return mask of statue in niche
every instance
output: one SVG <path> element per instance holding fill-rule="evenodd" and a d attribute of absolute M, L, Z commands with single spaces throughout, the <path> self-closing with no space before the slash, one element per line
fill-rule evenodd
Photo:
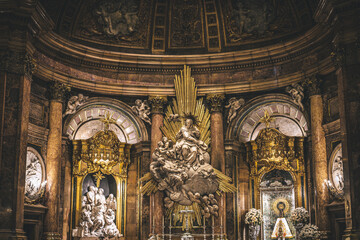
<path fill-rule="evenodd" d="M 230 124 L 231 121 L 236 118 L 237 114 L 237 111 L 245 104 L 245 100 L 242 98 L 238 99 L 235 97 L 233 97 L 229 100 L 228 105 L 225 106 L 225 108 L 229 108 L 229 111 L 227 119 L 227 123 Z"/>
<path fill-rule="evenodd" d="M 120 233 L 116 226 L 115 221 L 116 205 L 116 201 L 113 194 L 110 194 L 107 199 L 104 194 L 104 190 L 102 188 L 98 188 L 94 186 L 89 186 L 89 190 L 82 198 L 82 203 L 81 216 L 80 223 L 78 228 L 73 230 L 73 237 L 120 237 Z"/>
<path fill-rule="evenodd" d="M 208 146 L 203 141 L 199 140 L 200 132 L 193 122 L 197 121 L 191 116 L 187 116 L 184 124 L 176 135 L 176 144 L 169 140 L 165 137 L 159 142 L 157 147 L 152 156 L 153 161 L 150 166 L 150 171 L 153 178 L 157 183 L 158 190 L 165 191 L 166 195 L 164 200 L 165 206 L 169 208 L 173 207 L 175 202 L 181 205 L 190 206 L 195 201 L 203 206 L 203 213 L 205 217 L 210 217 L 211 215 L 218 216 L 218 211 L 219 207 L 214 195 L 219 186 L 214 170 L 210 164 L 210 157 L 208 151 Z"/>
<path fill-rule="evenodd" d="M 112 0 L 105 0 L 100 2 L 94 12 L 94 14 L 97 18 L 98 23 L 102 26 L 102 30 L 107 36 L 121 38 L 130 34 L 136 31 L 136 27 L 138 22 L 138 3 L 133 0 L 122 0 L 118 1 Z"/>
<path fill-rule="evenodd" d="M 27 150 L 26 167 L 25 188 L 25 200 L 29 202 L 33 202 L 35 200 L 39 200 L 45 189 L 45 182 L 42 182 L 43 178 L 43 171 L 41 163 L 39 158 L 34 152 Z"/>
<path fill-rule="evenodd" d="M 337 189 L 341 191 L 343 191 L 344 185 L 343 168 L 343 163 L 342 158 L 341 156 L 337 156 L 334 160 L 332 169 L 332 173 L 334 184 Z"/>
<path fill-rule="evenodd" d="M 78 94 L 78 96 L 74 96 L 70 97 L 70 98 L 67 104 L 67 107 L 63 116 L 64 118 L 67 114 L 68 115 L 74 114 L 77 111 L 79 107 L 83 105 L 89 97 L 82 94 Z"/>
<path fill-rule="evenodd" d="M 285 89 L 287 93 L 289 93 L 292 98 L 293 102 L 298 106 L 299 106 L 300 110 L 304 111 L 304 107 L 302 103 L 302 99 L 304 98 L 303 87 L 296 83 L 295 83 L 293 84 L 292 84 Z"/>
<path fill-rule="evenodd" d="M 151 125 L 151 120 L 149 116 L 150 114 L 150 107 L 148 104 L 147 100 L 141 101 L 143 100 L 137 99 L 135 102 L 135 106 L 132 106 L 132 109 L 134 113 L 136 113 L 139 118 Z"/>

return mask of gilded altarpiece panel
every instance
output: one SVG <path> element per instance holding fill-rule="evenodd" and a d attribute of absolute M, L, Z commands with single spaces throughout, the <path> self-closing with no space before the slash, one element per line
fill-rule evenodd
<path fill-rule="evenodd" d="M 283 134 L 275 129 L 267 127 L 261 130 L 258 136 L 255 140 L 246 143 L 247 158 L 250 168 L 250 178 L 249 182 L 250 190 L 250 204 L 252 208 L 261 209 L 264 216 L 264 223 L 262 229 L 263 239 L 269 239 L 276 221 L 279 216 L 276 204 L 280 202 L 285 203 L 286 208 L 284 212 L 284 217 L 288 219 L 292 209 L 299 207 L 303 207 L 307 208 L 306 182 L 303 143 L 304 137 L 290 137 Z M 287 220 L 293 233 L 296 233 L 289 220 Z"/>
<path fill-rule="evenodd" d="M 115 133 L 110 130 L 105 130 L 99 132 L 89 139 L 83 140 L 73 140 L 73 169 L 72 184 L 73 188 L 72 193 L 72 228 L 75 229 L 80 223 L 82 208 L 82 201 L 90 185 L 89 182 L 95 181 L 96 188 L 102 187 L 104 180 L 110 184 L 107 190 L 105 188 L 105 197 L 109 197 L 110 194 L 113 194 L 116 200 L 116 206 L 115 221 L 117 228 L 121 234 L 125 236 L 126 222 L 126 204 L 127 170 L 130 163 L 130 151 L 131 145 L 120 142 Z"/>

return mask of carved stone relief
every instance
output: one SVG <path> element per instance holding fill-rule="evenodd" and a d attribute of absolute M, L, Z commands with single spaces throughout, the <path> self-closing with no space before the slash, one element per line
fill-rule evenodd
<path fill-rule="evenodd" d="M 181 48 L 196 47 L 200 47 L 204 46 L 204 42 L 202 16 L 202 5 L 201 1 L 197 0 L 176 0 L 172 2 L 171 8 L 170 29 L 169 42 L 170 48 Z"/>
<path fill-rule="evenodd" d="M 149 34 L 148 30 L 150 22 L 150 16 L 149 12 L 151 0 L 122 0 L 118 1 L 112 0 L 106 0 L 98 1 L 92 0 L 83 5 L 76 24 L 74 28 L 74 35 L 82 39 L 95 42 L 102 44 L 105 41 L 110 43 L 119 44 L 126 46 L 142 47 L 146 47 L 146 43 Z"/>
<path fill-rule="evenodd" d="M 331 160 L 330 166 L 331 164 L 330 174 L 332 183 L 336 190 L 340 192 L 343 192 L 344 186 L 344 179 L 343 168 L 342 151 L 341 144 L 339 144 L 334 150 L 332 154 L 331 155 L 330 162 Z"/>
<path fill-rule="evenodd" d="M 135 105 L 133 106 L 132 107 L 133 112 L 136 113 L 137 116 L 145 122 L 151 125 L 151 120 L 149 116 L 150 114 L 150 107 L 147 101 L 145 100 L 143 101 L 139 99 L 138 98 L 135 102 Z"/>
<path fill-rule="evenodd" d="M 82 94 L 78 94 L 77 96 L 72 96 L 68 101 L 66 109 L 64 114 L 63 115 L 64 118 L 66 115 L 70 115 L 75 113 L 78 109 L 78 108 L 84 104 L 89 97 Z"/>
<path fill-rule="evenodd" d="M 295 24 L 294 21 L 294 16 L 290 16 L 291 10 L 288 2 L 278 0 L 274 1 L 258 0 L 254 1 L 248 0 L 232 0 L 224 1 L 223 9 L 224 27 L 227 42 L 231 44 L 237 43 L 243 40 L 254 40 L 259 38 L 270 37 L 278 33 L 289 32 Z"/>
<path fill-rule="evenodd" d="M 296 83 L 294 83 L 287 87 L 286 88 L 286 92 L 289 93 L 292 98 L 293 102 L 303 111 L 304 109 L 304 105 L 303 107 L 302 101 L 304 97 L 304 95 L 303 91 L 304 91 L 303 87 Z"/>
<path fill-rule="evenodd" d="M 29 146 L 27 150 L 26 167 L 25 190 L 25 202 L 30 203 L 34 203 L 40 200 L 44 194 L 46 181 L 45 180 L 45 166 L 40 154 L 34 149 Z"/>
<path fill-rule="evenodd" d="M 229 125 L 231 121 L 236 118 L 237 114 L 237 111 L 245 104 L 245 100 L 242 98 L 237 99 L 236 97 L 233 97 L 229 100 L 228 105 L 225 106 L 225 108 L 229 108 L 228 116 L 227 118 L 227 122 Z"/>
<path fill-rule="evenodd" d="M 116 200 L 113 194 L 109 194 L 108 198 L 105 197 L 103 188 L 98 188 L 94 186 L 90 186 L 88 192 L 82 197 L 82 201 L 81 218 L 79 226 L 75 229 L 73 231 L 72 235 L 75 237 L 120 237 L 121 235 L 115 223 L 116 209 L 117 207 Z"/>

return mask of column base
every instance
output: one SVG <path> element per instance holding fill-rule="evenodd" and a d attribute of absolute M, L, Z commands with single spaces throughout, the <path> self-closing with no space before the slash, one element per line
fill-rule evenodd
<path fill-rule="evenodd" d="M 26 233 L 22 230 L 15 230 L 4 229 L 0 229 L 0 239 L 4 239 L 19 240 L 27 240 L 27 238 Z"/>
<path fill-rule="evenodd" d="M 60 240 L 62 239 L 60 234 L 56 232 L 44 232 L 43 235 L 43 239 L 46 240 Z"/>
<path fill-rule="evenodd" d="M 343 236 L 342 235 L 342 240 L 360 240 L 360 231 L 357 231 L 345 230 L 345 232 Z"/>

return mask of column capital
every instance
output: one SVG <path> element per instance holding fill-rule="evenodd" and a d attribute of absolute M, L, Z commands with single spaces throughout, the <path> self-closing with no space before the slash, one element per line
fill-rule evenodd
<path fill-rule="evenodd" d="M 309 77 L 308 77 L 303 80 L 302 82 L 303 88 L 304 86 L 307 90 L 310 96 L 317 95 L 321 95 L 321 92 L 320 85 L 322 81 L 322 80 L 318 75 L 314 75 Z"/>
<path fill-rule="evenodd" d="M 163 114 L 164 112 L 165 105 L 166 105 L 168 101 L 166 96 L 149 96 L 149 102 L 151 105 L 151 113 L 156 114 Z"/>
<path fill-rule="evenodd" d="M 208 94 L 206 97 L 207 102 L 210 106 L 210 111 L 213 112 L 222 112 L 223 108 L 223 104 L 225 100 L 225 95 L 223 94 Z"/>
<path fill-rule="evenodd" d="M 58 81 L 54 81 L 50 86 L 50 94 L 51 100 L 55 100 L 63 102 L 65 99 L 66 95 L 70 92 L 71 88 L 66 84 L 62 83 Z"/>
<path fill-rule="evenodd" d="M 338 44 L 334 44 L 332 52 L 330 53 L 331 59 L 333 63 L 336 68 L 342 67 L 345 63 L 346 56 L 344 55 L 346 54 L 345 49 L 344 47 Z"/>
<path fill-rule="evenodd" d="M 19 52 L 8 50 L 0 52 L 0 70 L 2 70 L 22 75 L 26 74 L 31 77 L 35 70 L 37 65 L 35 60 L 30 53 L 26 52 Z"/>

